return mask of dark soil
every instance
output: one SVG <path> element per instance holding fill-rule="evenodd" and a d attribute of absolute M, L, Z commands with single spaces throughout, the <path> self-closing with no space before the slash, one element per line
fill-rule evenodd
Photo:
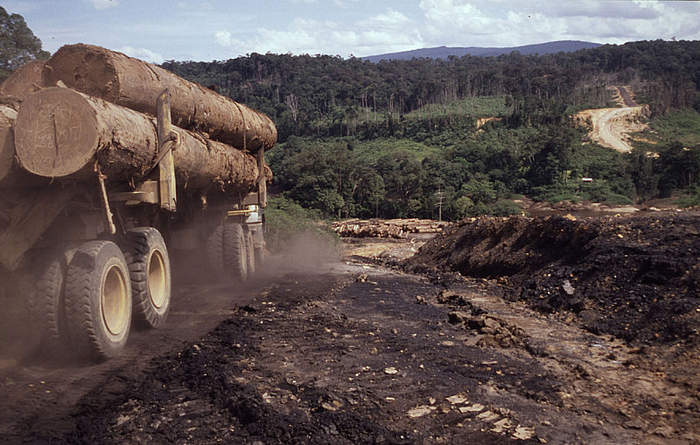
<path fill-rule="evenodd" d="M 292 443 L 329 444 L 381 443 L 386 444 L 535 444 L 697 443 L 700 438 L 696 308 L 698 227 L 696 216 L 685 214 L 573 221 L 566 219 L 484 219 L 462 224 L 449 233 L 428 243 L 409 266 L 426 274 L 392 271 L 362 259 L 281 271 L 286 264 L 300 265 L 299 256 L 278 258 L 265 268 L 273 274 L 247 287 L 179 283 L 170 317 L 162 329 L 134 332 L 122 356 L 100 364 L 33 361 L 21 358 L 0 363 L 0 435 L 5 443 L 133 444 Z M 670 319 L 656 317 L 644 296 L 651 296 Z M 611 332 L 634 343 L 651 343 L 640 348 L 601 332 Z M 626 310 L 626 301 L 634 302 L 634 310 Z M 638 336 L 622 335 L 636 329 Z"/>
<path fill-rule="evenodd" d="M 370 282 L 347 282 L 343 277 L 329 276 L 312 280 L 296 277 L 272 289 L 263 302 L 240 308 L 235 317 L 220 324 L 213 332 L 176 354 L 154 360 L 142 378 L 126 379 L 116 372 L 103 386 L 85 396 L 72 415 L 76 420 L 74 431 L 54 441 L 73 443 L 281 443 L 348 444 L 371 443 L 398 444 L 427 442 L 497 444 L 516 441 L 508 436 L 518 424 L 514 419 L 510 428 L 497 433 L 484 428 L 490 425 L 475 418 L 479 412 L 464 416 L 444 398 L 459 393 L 478 394 L 485 381 L 494 387 L 523 391 L 539 401 L 557 402 L 557 380 L 531 360 L 515 360 L 498 367 L 505 372 L 493 373 L 493 363 L 505 361 L 500 354 L 477 347 L 438 346 L 458 332 L 447 323 L 445 311 L 430 305 L 416 305 L 416 295 L 436 292 L 435 286 L 396 276 L 372 276 Z M 537 401 L 511 399 L 497 419 L 518 417 L 523 421 L 532 420 L 532 414 L 515 415 L 516 410 L 533 411 Z M 407 420 L 406 412 L 419 405 L 429 405 L 432 397 L 435 413 L 419 420 L 420 429 Z M 386 374 L 389 367 L 397 369 L 396 374 Z M 525 373 L 540 378 L 522 378 Z M 519 443 L 539 443 L 534 439 Z"/>
<path fill-rule="evenodd" d="M 584 218 L 574 220 L 558 216 L 542 218 L 481 218 L 472 222 L 465 221 L 423 246 L 417 255 L 404 262 L 409 270 L 438 274 L 446 270 L 453 270 L 470 277 L 502 278 L 506 298 L 523 300 L 541 312 L 571 311 L 579 316 L 587 328 L 595 333 L 609 333 L 633 343 L 654 344 L 681 341 L 697 341 L 700 279 L 700 215 L 693 213 L 673 213 L 642 216 Z"/>

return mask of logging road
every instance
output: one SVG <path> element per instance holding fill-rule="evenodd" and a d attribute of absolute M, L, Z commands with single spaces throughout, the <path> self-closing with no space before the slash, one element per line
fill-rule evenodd
<path fill-rule="evenodd" d="M 570 317 L 535 313 L 521 303 L 503 300 L 501 284 L 495 281 L 462 279 L 448 274 L 439 281 L 375 266 L 371 260 L 348 256 L 344 260 L 310 264 L 305 270 L 285 268 L 307 262 L 283 257 L 269 268 L 281 272 L 244 287 L 195 284 L 177 286 L 171 316 L 163 329 L 134 333 L 123 356 L 98 365 L 23 360 L 13 363 L 6 358 L 0 373 L 0 435 L 5 443 L 335 443 L 468 443 L 489 444 L 678 443 L 700 439 L 692 394 L 655 371 L 637 365 L 640 353 L 609 336 L 591 334 Z"/>
<path fill-rule="evenodd" d="M 578 119 L 590 122 L 591 126 L 591 130 L 590 135 L 591 139 L 603 146 L 625 153 L 629 152 L 633 149 L 629 141 L 629 135 L 635 132 L 642 131 L 646 126 L 638 122 L 639 118 L 643 115 L 644 111 L 643 107 L 636 104 L 625 87 L 616 87 L 620 96 L 620 100 L 625 106 L 621 108 L 605 108 L 584 110 L 576 114 Z"/>

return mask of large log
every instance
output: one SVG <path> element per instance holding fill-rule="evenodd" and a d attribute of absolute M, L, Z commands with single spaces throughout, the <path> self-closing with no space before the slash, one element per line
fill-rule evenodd
<path fill-rule="evenodd" d="M 0 86 L 0 97 L 2 97 L 2 102 L 16 109 L 25 96 L 34 92 L 46 86 L 46 80 L 44 77 L 45 61 L 39 60 L 34 60 L 16 69 Z"/>
<path fill-rule="evenodd" d="M 95 97 L 145 113 L 156 115 L 156 99 L 165 88 L 170 89 L 173 123 L 181 128 L 205 132 L 212 139 L 255 152 L 260 147 L 271 148 L 277 140 L 277 131 L 272 121 L 266 116 L 200 85 L 187 81 L 167 70 L 120 53 L 92 45 L 78 44 L 61 47 L 47 63 L 46 80 L 54 86 L 59 79 L 69 87 Z"/>
<path fill-rule="evenodd" d="M 94 163 L 98 163 L 101 171 L 112 181 L 128 182 L 145 178 L 154 167 L 158 157 L 157 128 L 153 118 L 130 109 L 65 88 L 49 87 L 26 97 L 18 113 L 15 128 L 15 148 L 20 165 L 29 172 L 46 178 L 65 178 L 79 181 L 94 176 Z M 173 152 L 178 185 L 190 189 L 247 193 L 255 188 L 258 172 L 256 160 L 253 155 L 225 144 L 209 140 L 191 132 L 174 127 L 179 140 Z"/>
<path fill-rule="evenodd" d="M 14 157 L 15 153 L 14 142 L 14 136 L 13 129 L 16 117 L 16 113 L 8 107 L 0 106 L 0 184 L 9 175 L 14 166 Z"/>
<path fill-rule="evenodd" d="M 36 187 L 46 185 L 49 181 L 44 178 L 40 178 L 29 174 L 18 166 L 15 158 L 14 129 L 17 113 L 14 109 L 6 106 L 0 105 L 0 188 L 4 194 L 8 188 L 19 188 Z"/>

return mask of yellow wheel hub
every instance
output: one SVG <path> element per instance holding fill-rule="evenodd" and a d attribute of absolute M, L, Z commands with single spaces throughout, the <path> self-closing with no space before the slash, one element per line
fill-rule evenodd
<path fill-rule="evenodd" d="M 165 262 L 160 251 L 156 250 L 152 254 L 149 261 L 147 273 L 149 296 L 153 305 L 157 308 L 162 308 L 167 302 L 167 276 Z"/>
<path fill-rule="evenodd" d="M 101 302 L 102 308 L 102 314 L 105 325 L 111 334 L 116 335 L 122 334 L 125 330 L 129 321 L 128 306 L 128 294 L 126 278 L 120 268 L 114 265 L 109 268 L 104 276 L 102 288 Z"/>

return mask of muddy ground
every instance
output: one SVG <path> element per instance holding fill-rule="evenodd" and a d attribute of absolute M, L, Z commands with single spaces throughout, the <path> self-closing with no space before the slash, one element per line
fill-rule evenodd
<path fill-rule="evenodd" d="M 638 284 L 636 279 L 643 241 L 634 251 L 628 244 L 607 244 L 605 240 L 630 240 L 652 222 L 556 221 L 561 236 L 513 244 L 531 227 L 544 234 L 553 222 L 492 220 L 458 226 L 454 233 L 427 243 L 421 251 L 423 268 L 401 262 L 425 241 L 385 242 L 348 240 L 345 259 L 314 264 L 311 258 L 282 258 L 270 268 L 280 271 L 242 288 L 194 284 L 178 285 L 171 317 L 163 330 L 135 333 L 123 357 L 99 365 L 48 360 L 26 355 L 10 358 L 7 346 L 0 371 L 0 435 L 6 443 L 338 443 L 581 443 L 664 443 L 694 443 L 700 440 L 698 405 L 697 293 L 696 268 L 680 274 L 681 265 L 697 263 L 698 216 L 687 215 L 658 224 L 659 238 L 648 239 L 647 248 L 668 257 L 659 278 Z M 676 298 L 694 306 L 660 318 L 686 323 L 679 334 L 666 335 L 662 319 L 649 328 L 634 315 L 629 319 L 641 338 L 628 338 L 611 328 L 594 329 L 585 314 L 605 319 L 605 295 L 623 295 L 611 300 L 611 315 L 624 313 L 617 303 L 627 295 L 651 295 L 649 289 L 658 290 L 657 301 Z M 438 248 L 470 258 L 462 249 L 480 247 L 471 235 L 478 233 L 495 242 L 480 245 L 483 259 L 520 253 L 529 266 L 522 273 L 506 268 L 462 276 L 452 262 L 441 262 Z M 538 296 L 560 290 L 567 279 L 574 292 L 594 292 L 578 307 Z M 600 258 L 597 267 L 575 280 L 579 258 Z M 620 278 L 602 279 L 611 269 L 605 258 L 619 258 Z M 546 254 L 540 246 L 574 238 Z M 511 227 L 520 237 L 506 236 L 505 226 Z M 4 339 L 2 343 L 16 345 L 21 339 Z M 601 291 L 607 282 L 615 292 Z"/>

